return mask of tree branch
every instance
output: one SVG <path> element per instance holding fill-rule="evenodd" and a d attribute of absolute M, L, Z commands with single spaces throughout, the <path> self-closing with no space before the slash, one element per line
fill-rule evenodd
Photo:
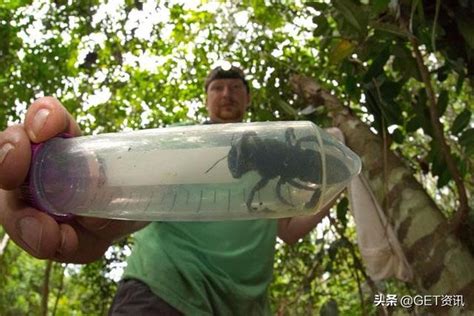
<path fill-rule="evenodd" d="M 52 262 L 53 261 L 49 260 L 46 263 L 46 265 L 43 282 L 41 302 L 41 310 L 40 315 L 44 316 L 48 315 L 48 307 L 49 287 L 50 276 L 51 274 Z"/>
<path fill-rule="evenodd" d="M 429 71 L 423 60 L 422 54 L 419 49 L 418 41 L 414 36 L 410 36 L 410 43 L 411 43 L 419 71 L 425 87 L 428 99 L 429 112 L 435 138 L 440 145 L 440 149 L 444 159 L 455 183 L 458 191 L 460 205 L 457 213 L 452 223 L 454 229 L 457 229 L 460 224 L 467 218 L 469 210 L 468 200 L 465 186 L 460 173 L 457 167 L 445 138 L 443 130 L 443 126 L 439 119 L 439 114 L 437 108 L 437 102 L 432 83 L 430 78 Z"/>

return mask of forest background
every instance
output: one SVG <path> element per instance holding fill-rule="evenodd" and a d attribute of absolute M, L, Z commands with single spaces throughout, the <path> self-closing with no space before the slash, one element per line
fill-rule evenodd
<path fill-rule="evenodd" d="M 474 310 L 474 215 L 471 197 L 474 184 L 474 123 L 472 119 L 474 75 L 474 2 L 469 0 L 340 0 L 315 2 L 255 0 L 239 1 L 133 1 L 1 0 L 0 8 L 0 130 L 23 120 L 28 105 L 39 96 L 52 95 L 59 99 L 77 119 L 85 135 L 160 127 L 184 121 L 202 122 L 205 118 L 203 80 L 210 68 L 226 60 L 246 69 L 254 98 L 247 120 L 310 120 L 323 127 L 337 126 L 344 132 L 347 143 L 363 160 L 363 171 L 398 238 L 414 273 L 413 281 L 403 282 L 392 279 L 376 282 L 368 276 L 357 246 L 354 223 L 346 196 L 340 199 L 328 218 L 309 236 L 290 248 L 278 242 L 275 264 L 275 276 L 269 291 L 274 312 L 279 315 L 314 315 L 419 314 L 427 311 L 456 313 Z M 133 236 L 110 248 L 102 261 L 82 266 L 61 264 L 34 259 L 20 250 L 0 227 L 0 315 L 105 315 L 116 288 L 116 284 L 133 241 Z M 460 294 L 466 305 L 461 309 L 418 307 L 409 308 L 375 306 L 373 297 L 377 294 Z"/>

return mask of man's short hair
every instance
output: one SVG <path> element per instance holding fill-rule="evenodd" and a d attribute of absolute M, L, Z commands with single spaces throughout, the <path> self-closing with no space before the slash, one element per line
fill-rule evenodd
<path fill-rule="evenodd" d="M 219 66 L 219 67 L 214 68 L 208 75 L 205 82 L 205 91 L 207 92 L 209 86 L 212 81 L 219 79 L 241 79 L 245 86 L 248 92 L 250 91 L 249 88 L 248 82 L 246 81 L 244 72 L 239 68 L 235 66 L 231 66 L 230 69 L 226 70 Z"/>

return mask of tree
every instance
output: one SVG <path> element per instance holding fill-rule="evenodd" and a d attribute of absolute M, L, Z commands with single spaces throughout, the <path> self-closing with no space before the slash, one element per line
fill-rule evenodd
<path fill-rule="evenodd" d="M 365 314 L 375 311 L 373 296 L 377 291 L 397 293 L 463 293 L 468 309 L 472 309 L 472 257 L 473 215 L 471 202 L 474 141 L 472 114 L 473 50 L 472 27 L 469 19 L 474 9 L 472 2 L 464 0 L 437 1 L 395 0 L 310 2 L 306 4 L 262 0 L 198 3 L 162 1 L 158 3 L 126 0 L 115 5 L 92 0 L 75 1 L 72 5 L 60 0 L 10 1 L 0 5 L 0 100 L 0 128 L 21 120 L 29 103 L 39 95 L 57 96 L 75 116 L 86 134 L 165 126 L 178 121 L 203 119 L 202 101 L 204 96 L 202 81 L 210 67 L 220 59 L 236 62 L 246 69 L 253 89 L 253 102 L 249 115 L 250 120 L 310 119 L 321 126 L 338 125 L 344 132 L 349 144 L 363 158 L 364 170 L 396 231 L 416 274 L 415 283 L 407 286 L 391 282 L 373 283 L 365 273 L 355 244 L 354 228 L 348 213 L 347 199 L 342 198 L 329 219 L 319 230 L 293 247 L 278 246 L 275 268 L 278 272 L 270 290 L 274 309 L 280 313 L 311 314 L 318 310 Z M 103 310 L 115 288 L 107 273 L 118 258 L 79 268 L 52 265 L 48 308 L 52 310 L 57 297 L 58 315 L 68 307 L 84 313 Z M 40 296 L 24 294 L 31 288 L 40 289 L 42 275 L 30 276 L 24 287 L 16 287 L 20 273 L 15 266 L 36 267 L 27 271 L 44 270 L 43 265 L 27 257 L 10 243 L 0 258 L 1 280 L 4 291 L 0 294 L 1 314 L 20 313 L 40 307 Z M 6 304 L 13 295 L 22 299 L 20 304 L 10 307 Z M 314 83 L 313 78 L 319 82 L 319 88 L 308 90 Z M 97 285 L 92 292 L 86 289 L 91 283 Z M 124 253 L 114 250 L 120 260 Z"/>

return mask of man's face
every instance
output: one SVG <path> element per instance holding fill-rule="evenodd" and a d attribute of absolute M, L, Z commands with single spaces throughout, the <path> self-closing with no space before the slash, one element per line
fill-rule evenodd
<path fill-rule="evenodd" d="M 248 106 L 250 102 L 250 96 L 242 79 L 218 79 L 214 80 L 209 84 L 207 92 L 206 104 L 209 115 L 211 121 L 217 123 L 241 122 Z"/>

